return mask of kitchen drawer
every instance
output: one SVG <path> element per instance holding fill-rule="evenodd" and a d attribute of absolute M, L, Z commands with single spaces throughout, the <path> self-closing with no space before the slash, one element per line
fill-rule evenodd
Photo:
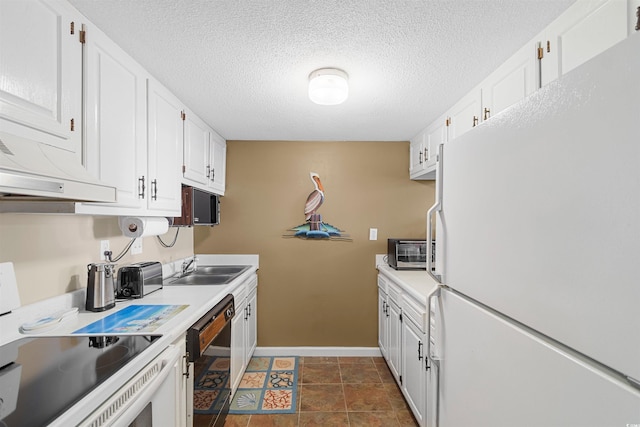
<path fill-rule="evenodd" d="M 378 282 L 377 280 L 378 286 L 383 293 L 387 294 L 388 292 L 388 283 L 384 278 L 383 276 L 379 275 L 378 276 Z"/>
<path fill-rule="evenodd" d="M 421 305 L 412 298 L 408 297 L 407 295 L 403 295 L 401 304 L 402 308 L 403 315 L 408 317 L 420 328 L 421 332 L 426 333 L 427 317 L 427 310 L 426 305 Z"/>
<path fill-rule="evenodd" d="M 396 284 L 392 282 L 388 282 L 388 295 L 390 299 L 395 301 L 399 306 L 400 304 L 402 292 L 401 288 Z"/>

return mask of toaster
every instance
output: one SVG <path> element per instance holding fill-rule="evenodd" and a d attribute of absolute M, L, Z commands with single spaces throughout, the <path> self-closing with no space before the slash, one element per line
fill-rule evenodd
<path fill-rule="evenodd" d="M 144 262 L 121 267 L 118 271 L 117 290 L 117 297 L 126 299 L 135 298 L 141 298 L 146 295 L 163 287 L 163 281 L 162 266 L 160 262 Z"/>

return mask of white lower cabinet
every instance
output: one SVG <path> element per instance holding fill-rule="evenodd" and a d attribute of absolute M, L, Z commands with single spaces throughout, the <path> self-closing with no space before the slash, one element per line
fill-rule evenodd
<path fill-rule="evenodd" d="M 191 414 L 188 410 L 189 405 L 188 400 L 192 399 L 193 381 L 193 373 L 186 375 L 189 368 L 186 352 L 186 333 L 176 340 L 173 344 L 175 347 L 181 349 L 181 353 L 179 358 L 172 368 L 175 379 L 176 388 L 175 392 L 176 400 L 175 406 L 176 412 L 176 418 L 173 424 L 177 427 L 186 427 L 192 425 Z"/>
<path fill-rule="evenodd" d="M 257 346 L 257 278 L 249 283 L 249 295 L 247 298 L 247 313 L 245 317 L 247 335 L 246 333 L 246 348 L 247 362 L 249 361 L 254 353 Z"/>
<path fill-rule="evenodd" d="M 425 341 L 426 337 L 426 301 L 418 301 L 404 293 L 400 285 L 385 277 L 378 275 L 378 306 L 379 321 L 378 325 L 379 335 L 378 339 L 381 352 L 400 388 L 415 418 L 421 427 L 427 427 L 427 385 L 431 378 L 431 372 L 427 370 Z"/>
<path fill-rule="evenodd" d="M 402 378 L 401 363 L 402 359 L 401 324 L 401 310 L 395 299 L 394 300 L 390 293 L 388 302 L 389 324 L 389 334 L 388 357 L 387 361 L 391 371 L 397 381 L 402 382 Z"/>
<path fill-rule="evenodd" d="M 403 294 L 403 310 L 401 334 L 402 350 L 402 382 L 401 389 L 416 419 L 421 426 L 425 426 L 426 388 L 426 371 L 425 350 L 424 311 L 419 311 L 423 308 L 410 307 L 412 305 Z"/>
<path fill-rule="evenodd" d="M 378 276 L 378 341 L 380 350 L 383 357 L 388 361 L 388 344 L 389 316 L 387 306 L 388 297 L 387 294 L 387 282 L 380 276 Z"/>
<path fill-rule="evenodd" d="M 230 377 L 232 394 L 235 392 L 257 345 L 257 275 L 253 275 L 233 291 L 235 307 L 235 315 L 232 320 L 231 333 L 231 370 Z"/>

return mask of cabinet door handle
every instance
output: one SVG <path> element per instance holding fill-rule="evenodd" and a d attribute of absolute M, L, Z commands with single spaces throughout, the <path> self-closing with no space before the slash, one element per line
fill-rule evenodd
<path fill-rule="evenodd" d="M 213 181 L 215 180 L 215 168 L 211 168 L 211 175 L 210 180 Z"/>
<path fill-rule="evenodd" d="M 422 151 L 420 151 L 419 154 L 419 164 L 422 164 L 423 162 L 422 155 L 423 157 Z"/>
<path fill-rule="evenodd" d="M 425 147 L 423 150 L 424 154 L 424 156 L 425 163 L 428 159 L 428 148 Z"/>
<path fill-rule="evenodd" d="M 152 182 L 152 188 L 153 192 L 152 197 L 153 200 L 157 200 L 157 179 L 154 179 Z"/>
<path fill-rule="evenodd" d="M 183 357 L 184 364 L 183 375 L 184 376 L 187 378 L 189 378 L 189 360 L 188 362 L 189 353 L 187 352 Z"/>
<path fill-rule="evenodd" d="M 484 110 L 484 114 L 483 119 L 486 120 L 490 117 L 490 109 L 485 107 Z"/>
<path fill-rule="evenodd" d="M 244 319 L 244 320 L 248 320 L 248 310 L 246 306 L 244 309 L 245 314 Z"/>
<path fill-rule="evenodd" d="M 251 305 L 249 302 L 248 309 L 248 315 L 250 318 L 251 314 Z"/>
<path fill-rule="evenodd" d="M 383 309 L 382 311 L 385 315 L 386 313 L 386 303 L 387 302 L 383 301 Z"/>
<path fill-rule="evenodd" d="M 207 165 L 206 168 L 206 177 L 209 178 L 210 178 L 210 172 L 211 170 L 210 165 Z"/>
<path fill-rule="evenodd" d="M 478 122 L 478 118 L 479 117 L 475 116 L 473 118 L 473 127 L 477 126 Z"/>
<path fill-rule="evenodd" d="M 138 185 L 139 197 L 140 199 L 144 199 L 145 195 L 145 188 L 146 190 L 145 183 L 145 176 L 143 176 L 138 179 Z"/>
<path fill-rule="evenodd" d="M 422 360 L 423 355 L 422 354 L 422 347 L 423 345 L 421 341 L 418 341 L 418 360 Z"/>

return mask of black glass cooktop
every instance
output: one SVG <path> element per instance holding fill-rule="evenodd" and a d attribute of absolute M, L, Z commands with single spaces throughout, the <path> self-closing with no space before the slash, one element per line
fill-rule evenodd
<path fill-rule="evenodd" d="M 68 337 L 48 337 L 24 338 L 0 347 L 0 426 L 41 427 L 53 421 L 136 356 L 153 344 L 159 336 L 72 336 Z"/>

